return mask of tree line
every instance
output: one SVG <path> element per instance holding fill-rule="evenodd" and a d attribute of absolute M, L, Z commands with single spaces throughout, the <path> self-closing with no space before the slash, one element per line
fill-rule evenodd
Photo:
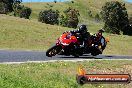
<path fill-rule="evenodd" d="M 32 11 L 31 8 L 27 7 L 26 7 L 23 5 L 21 5 L 22 0 L 0 0 L 0 14 L 7 14 L 11 12 L 13 12 L 14 17 L 15 16 L 19 16 L 20 18 L 24 18 L 29 19 L 29 15 L 30 16 Z"/>

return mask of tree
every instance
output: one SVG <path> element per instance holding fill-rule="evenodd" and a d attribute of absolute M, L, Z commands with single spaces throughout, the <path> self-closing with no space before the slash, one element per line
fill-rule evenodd
<path fill-rule="evenodd" d="M 21 6 L 19 2 L 15 2 L 14 4 L 13 2 L 12 8 L 13 6 L 14 16 L 20 16 L 21 11 L 24 6 Z"/>
<path fill-rule="evenodd" d="M 13 6 L 14 16 L 19 16 L 21 18 L 29 19 L 30 16 L 32 11 L 31 8 L 27 7 L 23 6 L 25 5 L 20 5 L 20 2 L 15 2 L 14 4 L 13 2 L 12 8 Z"/>
<path fill-rule="evenodd" d="M 2 2 L 0 4 L 0 14 L 5 14 L 9 11 L 8 10 L 7 4 L 6 4 Z"/>
<path fill-rule="evenodd" d="M 58 10 L 54 10 L 50 9 L 48 10 L 44 10 L 39 13 L 39 16 L 38 21 L 42 22 L 43 23 L 50 24 L 54 25 L 52 24 L 58 24 L 59 22 L 58 23 L 59 11 Z"/>
<path fill-rule="evenodd" d="M 127 27 L 129 24 L 127 11 L 125 7 L 125 4 L 123 3 L 121 3 L 117 1 L 109 1 L 111 2 L 106 2 L 104 6 L 102 7 L 102 11 L 101 12 L 102 18 L 105 23 L 104 28 L 107 32 L 112 32 L 113 33 L 120 34 L 120 31 L 124 31 L 123 32 L 127 29 Z"/>
<path fill-rule="evenodd" d="M 73 8 L 70 7 L 64 11 L 65 15 L 65 18 L 61 19 L 66 22 L 63 22 L 67 27 L 76 28 L 78 24 L 79 21 L 78 16 L 80 15 L 78 10 L 77 10 Z"/>
<path fill-rule="evenodd" d="M 63 15 L 62 14 L 59 18 L 59 24 L 65 27 L 67 26 L 67 18 Z"/>
<path fill-rule="evenodd" d="M 54 0 L 54 3 L 58 3 L 56 2 L 58 1 Z"/>
<path fill-rule="evenodd" d="M 13 3 L 17 2 L 21 3 L 23 1 L 21 0 L 0 0 L 0 13 L 6 14 L 4 13 L 12 12 L 13 10 L 12 6 L 13 4 Z"/>
<path fill-rule="evenodd" d="M 23 7 L 20 12 L 20 18 L 30 19 L 29 18 L 30 16 L 32 11 L 31 8 L 27 7 Z"/>
<path fill-rule="evenodd" d="M 129 25 L 126 26 L 125 28 L 126 28 L 123 33 L 123 34 L 132 35 L 132 14 L 129 18 Z"/>

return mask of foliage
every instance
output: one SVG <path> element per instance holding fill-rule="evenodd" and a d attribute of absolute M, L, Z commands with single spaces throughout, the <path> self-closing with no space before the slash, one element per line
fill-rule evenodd
<path fill-rule="evenodd" d="M 0 2 L 0 14 L 5 14 L 9 11 L 8 10 L 7 4 L 6 4 L 2 2 Z"/>
<path fill-rule="evenodd" d="M 67 18 L 63 15 L 61 15 L 59 19 L 59 24 L 65 27 L 67 26 Z"/>
<path fill-rule="evenodd" d="M 58 1 L 54 0 L 54 3 L 58 3 L 56 2 Z"/>
<path fill-rule="evenodd" d="M 60 25 L 65 26 L 72 28 L 76 28 L 78 24 L 79 21 L 78 16 L 80 15 L 78 10 L 77 10 L 73 8 L 70 7 L 64 11 L 65 15 L 64 17 L 63 14 L 60 18 Z"/>
<path fill-rule="evenodd" d="M 42 22 L 43 23 L 50 24 L 54 25 L 52 24 L 58 24 L 59 11 L 58 10 L 54 10 L 50 9 L 48 10 L 44 10 L 39 13 L 39 16 L 38 21 Z"/>
<path fill-rule="evenodd" d="M 121 3 L 117 1 L 109 1 L 111 2 L 106 2 L 104 6 L 102 7 L 102 11 L 101 12 L 103 20 L 105 23 L 104 27 L 107 32 L 112 32 L 113 33 L 120 34 L 120 31 L 122 31 L 126 33 L 125 30 L 126 32 L 127 27 L 129 24 L 127 11 L 125 7 L 125 4 L 123 3 Z"/>
<path fill-rule="evenodd" d="M 20 16 L 20 13 L 22 9 L 24 6 L 21 6 L 19 2 L 17 2 L 13 3 L 13 4 L 12 8 L 13 6 L 14 16 Z"/>
<path fill-rule="evenodd" d="M 30 16 L 32 11 L 31 8 L 23 6 L 22 4 L 21 6 L 19 2 L 15 2 L 14 4 L 13 2 L 13 6 L 14 16 L 19 16 L 21 18 L 29 19 Z"/>
<path fill-rule="evenodd" d="M 27 7 L 23 7 L 20 13 L 20 17 L 22 18 L 29 19 L 29 15 L 30 16 L 32 11 L 31 8 Z"/>
<path fill-rule="evenodd" d="M 13 11 L 14 12 L 14 16 L 20 16 L 18 17 L 29 19 L 29 17 L 32 11 L 30 8 L 26 7 L 25 7 L 19 4 L 23 1 L 21 0 L 0 0 L 0 13 L 3 14 L 7 14 L 8 12 L 12 12 Z"/>
<path fill-rule="evenodd" d="M 4 13 L 12 12 L 13 10 L 12 6 L 13 4 L 14 3 L 19 2 L 19 3 L 23 1 L 20 0 L 0 0 L 0 13 L 6 14 Z"/>
<path fill-rule="evenodd" d="M 126 35 L 132 35 L 132 25 L 127 25 L 126 28 L 127 29 L 123 31 L 123 34 Z"/>
<path fill-rule="evenodd" d="M 71 1 L 71 3 L 74 3 L 74 1 Z"/>
<path fill-rule="evenodd" d="M 126 30 L 124 30 L 123 34 L 132 35 L 132 14 L 129 18 L 129 25 L 126 26 Z"/>

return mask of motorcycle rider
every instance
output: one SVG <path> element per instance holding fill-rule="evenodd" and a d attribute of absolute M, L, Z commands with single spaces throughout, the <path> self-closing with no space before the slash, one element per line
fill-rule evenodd
<path fill-rule="evenodd" d="M 95 37 L 94 42 L 98 47 L 98 48 L 100 51 L 101 54 L 104 49 L 105 49 L 106 45 L 105 39 L 102 35 L 102 34 L 104 31 L 104 29 L 100 28 L 102 29 L 98 30 L 99 31 L 95 34 L 94 35 Z"/>
<path fill-rule="evenodd" d="M 69 30 L 70 34 L 65 38 L 70 38 L 71 35 L 73 35 L 77 37 L 79 41 L 80 41 L 79 46 L 73 46 L 75 47 L 74 51 L 75 50 L 74 52 L 81 52 L 80 49 L 80 48 L 84 48 L 82 49 L 87 48 L 87 44 L 89 44 L 87 42 L 90 37 L 90 34 L 87 29 L 86 25 L 83 24 L 79 26 L 79 29 L 70 31 Z M 68 54 L 62 51 L 61 53 L 60 51 L 60 55 L 63 55 L 63 53 Z M 78 57 L 79 56 L 78 53 L 73 54 Z M 66 30 L 63 34 L 67 33 L 67 32 Z M 70 51 L 69 49 L 68 53 Z"/>
<path fill-rule="evenodd" d="M 80 43 L 81 41 L 80 47 L 82 47 L 86 48 L 87 46 L 87 42 L 90 37 L 90 34 L 87 29 L 86 25 L 83 24 L 79 26 L 79 29 L 70 31 L 72 35 L 76 35 L 74 36 L 79 37 Z"/>

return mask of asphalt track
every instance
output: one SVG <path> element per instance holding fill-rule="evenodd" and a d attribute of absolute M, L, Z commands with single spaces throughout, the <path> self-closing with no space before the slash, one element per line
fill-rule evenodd
<path fill-rule="evenodd" d="M 66 61 L 71 60 L 73 61 L 76 60 L 74 61 L 79 60 L 93 60 L 98 59 L 103 60 L 103 59 L 107 60 L 105 59 L 110 60 L 120 60 L 118 59 L 123 60 L 132 60 L 132 56 L 128 56 L 112 55 L 100 55 L 96 56 L 86 55 L 81 56 L 78 58 L 74 58 L 73 56 L 69 56 L 57 55 L 51 58 L 52 57 L 48 57 L 46 56 L 44 51 L 24 51 L 8 50 L 0 50 L 0 63 L 4 63 L 19 62 L 32 62 L 37 61 L 41 62 L 45 61 L 49 62 L 48 61 L 65 60 L 68 60 Z"/>

